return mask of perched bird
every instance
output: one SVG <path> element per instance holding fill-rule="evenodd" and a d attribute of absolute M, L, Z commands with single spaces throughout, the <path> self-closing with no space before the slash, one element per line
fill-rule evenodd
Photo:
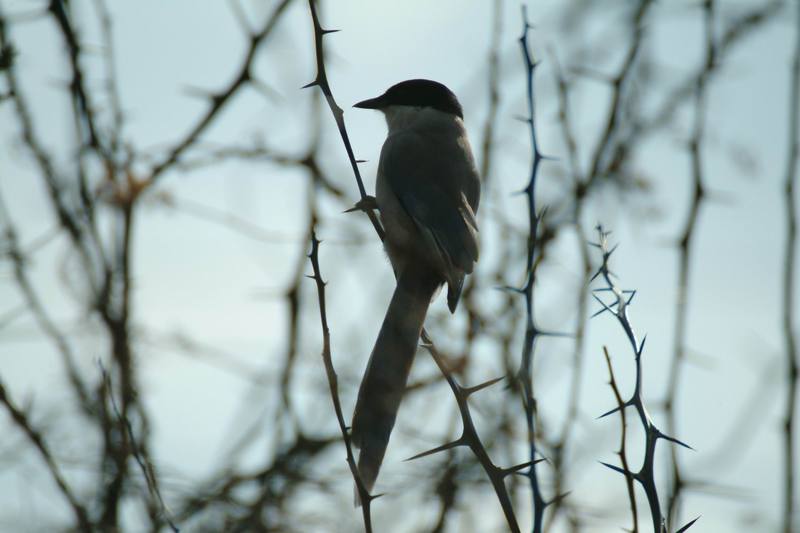
<path fill-rule="evenodd" d="M 462 108 L 455 95 L 443 84 L 422 78 L 397 83 L 380 96 L 357 103 L 354 107 L 379 110 L 384 114 L 388 127 L 388 133 L 381 152 L 376 181 L 376 200 L 385 233 L 384 246 L 396 276 L 396 286 L 361 383 L 352 424 L 352 442 L 361 449 L 357 468 L 367 489 L 371 490 L 377 477 L 405 388 L 429 304 L 439 288 L 446 283 L 448 305 L 451 312 L 455 311 L 466 275 L 472 272 L 479 255 L 476 215 L 479 203 L 480 181 L 464 125 Z"/>

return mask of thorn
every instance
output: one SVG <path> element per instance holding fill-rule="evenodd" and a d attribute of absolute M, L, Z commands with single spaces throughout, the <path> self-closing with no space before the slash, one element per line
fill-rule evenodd
<path fill-rule="evenodd" d="M 504 477 L 513 473 L 517 473 L 521 470 L 527 467 L 546 461 L 546 459 L 538 459 L 534 461 L 530 461 L 509 467 L 501 470 L 501 475 Z"/>
<path fill-rule="evenodd" d="M 662 433 L 656 428 L 657 433 L 657 437 L 662 438 L 666 440 L 674 443 L 693 451 L 697 451 L 694 448 L 676 438 L 667 435 Z"/>
<path fill-rule="evenodd" d="M 626 477 L 630 476 L 635 478 L 637 476 L 633 473 L 625 470 L 624 469 L 611 464 L 600 461 L 600 465 L 601 464 L 613 470 L 626 476 Z"/>
<path fill-rule="evenodd" d="M 456 440 L 426 451 L 413 456 L 406 459 L 403 461 L 409 461 L 421 458 L 430 455 L 451 449 L 456 447 L 465 445 L 463 436 Z"/>
<path fill-rule="evenodd" d="M 613 308 L 608 305 L 601 299 L 594 294 L 592 294 L 593 298 L 603 306 L 603 309 L 594 314 L 592 317 L 597 316 L 603 312 L 607 311 L 616 316 L 616 314 L 613 310 Z"/>
<path fill-rule="evenodd" d="M 319 85 L 319 82 L 316 78 L 315 80 L 301 87 L 301 89 L 305 89 L 313 87 Z"/>
<path fill-rule="evenodd" d="M 637 351 L 637 355 L 641 356 L 642 353 L 647 339 L 647 335 L 646 333 L 643 337 L 639 347 Z"/>
<path fill-rule="evenodd" d="M 331 29 L 333 30 L 325 29 L 321 29 L 320 32 L 322 36 L 329 34 L 336 33 L 342 31 L 339 29 Z"/>
<path fill-rule="evenodd" d="M 677 529 L 676 533 L 682 533 L 688 530 L 693 524 L 699 520 L 700 516 L 699 516 L 689 522 L 678 530 Z"/>
<path fill-rule="evenodd" d="M 344 211 L 343 213 L 349 213 L 353 212 L 360 211 L 366 212 L 379 209 L 378 207 L 376 197 L 367 195 L 361 199 L 351 208 Z"/>
<path fill-rule="evenodd" d="M 520 115 L 514 115 L 514 117 L 513 118 L 518 121 L 528 124 L 532 123 L 531 122 L 531 120 L 529 117 L 525 117 Z"/>
<path fill-rule="evenodd" d="M 360 159 L 358 159 L 354 161 L 358 164 L 362 164 L 368 162 L 368 160 Z"/>
<path fill-rule="evenodd" d="M 637 292 L 636 290 L 630 290 L 626 291 L 623 291 L 623 293 L 629 293 L 630 295 L 626 303 L 626 305 L 630 305 Z"/>
<path fill-rule="evenodd" d="M 627 407 L 627 404 L 622 406 L 622 407 L 618 406 L 611 410 L 606 412 L 603 414 L 597 417 L 596 420 L 598 420 L 615 413 L 619 411 L 623 408 Z"/>
<path fill-rule="evenodd" d="M 497 378 L 492 379 L 480 384 L 471 387 L 463 388 L 463 392 L 467 398 L 474 393 L 489 387 L 506 378 L 506 376 L 502 376 Z"/>

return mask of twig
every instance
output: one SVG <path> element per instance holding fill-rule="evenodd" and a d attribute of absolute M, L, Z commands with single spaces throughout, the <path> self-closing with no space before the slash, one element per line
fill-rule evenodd
<path fill-rule="evenodd" d="M 575 340 L 572 356 L 571 375 L 569 390 L 569 406 L 558 439 L 553 446 L 554 491 L 558 494 L 564 492 L 567 476 L 568 463 L 566 461 L 572 442 L 573 431 L 578 420 L 585 355 L 585 347 L 589 301 L 587 287 L 593 271 L 589 255 L 588 242 L 582 219 L 582 214 L 589 197 L 585 192 L 580 172 L 578 152 L 572 122 L 569 94 L 570 87 L 564 75 L 555 52 L 551 52 L 557 83 L 559 107 L 559 121 L 564 142 L 567 148 L 569 167 L 572 180 L 573 221 L 577 235 L 576 243 L 581 259 L 581 286 L 577 293 Z M 562 499 L 554 503 L 553 508 L 545 525 L 547 532 L 561 509 L 568 500 Z M 571 520 L 573 524 L 573 532 L 577 530 L 577 516 L 572 516 Z"/>
<path fill-rule="evenodd" d="M 786 216 L 786 231 L 784 269 L 783 273 L 782 308 L 787 374 L 786 402 L 784 420 L 783 515 L 783 533 L 792 533 L 795 529 L 798 510 L 796 501 L 797 445 L 795 439 L 797 427 L 798 375 L 800 356 L 795 330 L 796 308 L 795 300 L 796 282 L 795 274 L 798 249 L 797 238 L 797 227 L 798 209 L 796 195 L 798 158 L 800 154 L 800 3 L 795 2 L 795 14 L 797 18 L 794 56 L 791 69 L 791 77 L 789 94 L 788 147 L 784 184 Z"/>
<path fill-rule="evenodd" d="M 315 281 L 318 295 L 320 318 L 323 337 L 323 344 L 322 357 L 330 390 L 331 398 L 336 416 L 346 449 L 347 462 L 354 480 L 359 500 L 361 504 L 366 533 L 372 532 L 370 509 L 371 501 L 378 497 L 370 494 L 363 483 L 360 476 L 352 449 L 351 441 L 343 415 L 338 393 L 338 377 L 333 366 L 330 348 L 330 335 L 327 318 L 325 294 L 325 283 L 322 278 L 319 263 L 318 253 L 320 241 L 316 238 L 316 233 L 312 231 L 311 240 L 311 251 L 308 257 L 311 263 L 313 271 L 313 276 L 308 276 Z"/>
<path fill-rule="evenodd" d="M 45 463 L 49 472 L 62 494 L 68 502 L 74 514 L 79 530 L 88 533 L 95 531 L 90 521 L 87 510 L 80 502 L 63 476 L 42 435 L 32 426 L 27 417 L 13 402 L 9 397 L 3 384 L 0 381 L 0 401 L 6 408 L 17 427 L 24 432 L 28 439 L 38 451 Z"/>
<path fill-rule="evenodd" d="M 252 74 L 251 69 L 257 52 L 260 46 L 273 31 L 285 10 L 292 0 L 281 0 L 274 8 L 259 32 L 250 34 L 250 44 L 236 76 L 228 86 L 220 92 L 209 96 L 210 103 L 206 111 L 182 140 L 177 143 L 163 160 L 155 165 L 149 173 L 148 183 L 154 183 L 163 173 L 174 165 L 186 150 L 193 146 L 199 137 L 208 127 L 222 110 L 233 98 L 243 86 L 252 81 Z"/>
<path fill-rule="evenodd" d="M 80 374 L 73 349 L 64 334 L 54 322 L 41 300 L 40 295 L 29 276 L 27 257 L 19 244 L 17 235 L 4 202 L 2 195 L 0 195 L 0 219 L 6 226 L 3 236 L 6 253 L 13 265 L 15 281 L 25 301 L 26 308 L 34 317 L 43 334 L 49 338 L 60 354 L 65 369 L 73 389 L 85 414 L 91 415 L 93 410 L 91 397 L 87 386 Z"/>
<path fill-rule="evenodd" d="M 173 532 L 179 533 L 179 529 L 176 525 L 170 511 L 164 502 L 159 485 L 159 481 L 152 463 L 141 450 L 136 438 L 133 428 L 129 419 L 121 413 L 118 407 L 114 396 L 111 378 L 103 365 L 99 362 L 102 379 L 103 388 L 108 396 L 114 412 L 121 426 L 126 429 L 131 446 L 133 448 L 132 455 L 142 471 L 150 495 L 155 498 L 158 503 L 162 516 L 167 524 Z"/>
<path fill-rule="evenodd" d="M 601 463 L 607 467 L 639 482 L 644 490 L 649 504 L 655 533 L 665 533 L 668 529 L 659 501 L 655 478 L 655 455 L 657 440 L 663 439 L 690 449 L 690 447 L 677 439 L 661 432 L 654 424 L 644 404 L 643 395 L 643 371 L 641 359 L 645 344 L 646 338 L 639 343 L 628 315 L 628 308 L 636 291 L 624 291 L 611 278 L 612 274 L 609 267 L 609 259 L 617 247 L 608 249 L 608 233 L 598 224 L 598 242 L 591 244 L 599 249 L 602 255 L 602 263 L 592 279 L 600 277 L 605 281 L 605 287 L 593 291 L 592 295 L 602 307 L 594 316 L 608 312 L 614 316 L 624 331 L 635 355 L 636 379 L 632 397 L 624 403 L 622 407 L 617 407 L 603 414 L 600 418 L 607 416 L 627 407 L 635 407 L 645 434 L 645 453 L 641 468 L 636 472 L 606 463 Z M 610 293 L 611 301 L 607 303 L 597 295 L 603 293 Z M 688 529 L 697 519 L 695 519 L 678 530 L 679 533 Z"/>
<path fill-rule="evenodd" d="M 533 532 L 538 533 L 542 532 L 544 510 L 553 501 L 547 502 L 543 498 L 536 468 L 536 463 L 538 431 L 537 412 L 532 373 L 535 342 L 542 331 L 537 327 L 534 312 L 535 265 L 537 252 L 536 243 L 540 218 L 536 211 L 535 190 L 539 166 L 545 158 L 539 150 L 537 139 L 535 123 L 534 90 L 534 74 L 537 64 L 530 54 L 528 42 L 529 31 L 532 27 L 528 20 L 526 6 L 522 6 L 523 31 L 519 40 L 526 70 L 528 116 L 526 120 L 529 128 L 533 158 L 528 182 L 524 190 L 527 199 L 529 230 L 527 245 L 526 278 L 524 287 L 518 292 L 524 294 L 526 314 L 526 328 L 517 380 L 520 382 L 528 434 L 529 459 L 531 466 L 527 474 L 532 490 Z"/>
<path fill-rule="evenodd" d="M 503 469 L 494 465 L 489 456 L 474 425 L 468 403 L 468 399 L 472 394 L 497 383 L 504 378 L 498 378 L 470 387 L 463 387 L 455 379 L 448 370 L 446 363 L 433 344 L 424 330 L 422 336 L 425 349 L 430 353 L 446 380 L 456 399 L 463 424 L 462 433 L 458 439 L 410 457 L 406 460 L 413 460 L 461 446 L 469 447 L 488 476 L 502 508 L 509 528 L 513 532 L 520 532 L 512 504 L 503 480 L 509 475 L 520 471 L 527 467 L 533 468 L 538 461 L 531 461 Z"/>
<path fill-rule="evenodd" d="M 705 134 L 706 94 L 707 83 L 716 65 L 714 30 L 714 0 L 705 0 L 703 5 L 705 38 L 705 51 L 702 74 L 697 79 L 694 95 L 694 120 L 692 137 L 689 143 L 692 174 L 692 195 L 688 214 L 683 233 L 679 241 L 679 254 L 678 281 L 676 301 L 676 317 L 674 337 L 674 350 L 668 375 L 665 411 L 668 433 L 677 434 L 677 416 L 675 407 L 685 359 L 687 338 L 689 286 L 692 246 L 695 237 L 702 203 L 706 196 L 703 174 L 702 146 Z M 667 514 L 668 524 L 680 520 L 680 497 L 686 482 L 682 476 L 676 451 L 673 446 L 670 450 L 670 457 L 672 472 L 672 484 L 667 506 Z"/>
<path fill-rule="evenodd" d="M 617 453 L 619 457 L 624 471 L 630 471 L 628 464 L 626 445 L 627 428 L 626 419 L 625 405 L 615 379 L 610 356 L 607 347 L 603 346 L 603 350 L 607 364 L 609 375 L 609 384 L 612 390 L 617 403 L 621 423 L 620 436 L 620 447 Z M 630 530 L 633 533 L 638 533 L 638 514 L 632 476 L 625 476 L 628 495 L 631 508 L 632 520 L 632 526 Z"/>
<path fill-rule="evenodd" d="M 361 200 L 365 200 L 367 195 L 349 138 L 344 121 L 344 113 L 335 100 L 327 78 L 324 59 L 323 38 L 327 35 L 339 31 L 323 29 L 318 18 L 315 0 L 309 0 L 309 6 L 312 18 L 314 32 L 317 73 L 314 80 L 302 88 L 319 87 L 323 94 L 334 117 L 348 157 L 358 188 Z M 378 235 L 382 241 L 385 234 L 376 215 L 373 210 L 364 210 Z"/>

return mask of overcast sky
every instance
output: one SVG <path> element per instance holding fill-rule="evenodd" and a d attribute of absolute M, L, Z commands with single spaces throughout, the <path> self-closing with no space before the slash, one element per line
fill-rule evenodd
<path fill-rule="evenodd" d="M 698 451 L 680 451 L 685 470 L 701 480 L 711 479 L 745 500 L 690 493 L 683 510 L 686 520 L 702 514 L 699 532 L 739 531 L 741 521 L 758 511 L 768 518 L 764 531 L 778 529 L 783 367 L 780 308 L 784 218 L 782 188 L 785 160 L 790 55 L 794 44 L 793 14 L 788 11 L 735 50 L 710 85 L 705 177 L 712 196 L 701 212 L 692 268 L 689 316 L 690 359 L 678 402 L 681 438 Z M 230 445 L 230 434 L 249 387 L 237 376 L 181 355 L 169 338 L 177 333 L 225 351 L 271 380 L 286 326 L 282 303 L 272 296 L 285 286 L 303 249 L 306 180 L 301 172 L 276 165 L 231 163 L 164 176 L 136 230 L 135 322 L 141 333 L 142 380 L 154 418 L 156 453 L 167 475 L 199 478 L 214 471 L 216 456 Z M 492 17 L 491 2 L 458 0 L 373 2 L 335 0 L 322 6 L 323 24 L 343 31 L 327 38 L 329 79 L 345 116 L 357 157 L 370 160 L 361 168 L 370 191 L 385 124 L 378 113 L 350 109 L 353 102 L 375 96 L 399 80 L 422 77 L 443 81 L 461 98 L 473 146 L 479 146 L 488 103 L 486 76 Z M 229 2 L 151 1 L 111 2 L 120 92 L 127 115 L 126 139 L 155 157 L 188 130 L 207 104 L 196 92 L 223 88 L 235 73 L 247 43 Z M 677 263 L 675 242 L 685 220 L 691 181 L 688 154 L 683 148 L 693 116 L 689 107 L 680 109 L 676 128 L 648 144 L 636 158 L 642 174 L 653 184 L 652 194 L 635 205 L 620 205 L 612 196 L 596 203 L 585 217 L 614 229 L 613 240 L 622 243 L 613 263 L 624 285 L 638 290 L 631 316 L 639 333 L 648 335 L 645 396 L 659 424 L 673 337 Z M 204 137 L 205 144 L 231 144 L 258 139 L 289 153 L 302 153 L 312 129 L 310 92 L 298 89 L 314 78 L 313 37 L 306 3 L 296 1 L 256 60 L 256 74 L 269 88 L 265 95 L 248 88 Z M 393 277 L 366 219 L 329 209 L 321 229 L 323 266 L 349 264 L 329 285 L 334 350 L 345 373 L 344 386 L 355 387 L 382 317 L 363 293 L 388 302 Z M 608 51 L 608 61 L 598 65 L 574 64 L 575 44 L 562 42 L 563 4 L 550 1 L 530 4 L 528 13 L 536 25 L 531 47 L 543 63 L 537 74 L 538 126 L 543 152 L 563 158 L 550 47 L 564 66 L 613 70 L 628 3 L 613 2 L 585 28 L 585 42 Z M 50 19 L 16 22 L 9 30 L 19 49 L 18 67 L 41 134 L 66 166 L 73 129 L 64 89 L 66 64 Z M 590 421 L 612 405 L 601 347 L 609 344 L 622 380 L 630 377 L 630 355 L 612 318 L 602 316 L 591 323 L 582 411 L 601 445 L 573 490 L 598 508 L 625 493 L 621 481 L 595 461 L 612 461 L 618 420 Z M 518 2 L 505 3 L 501 50 L 501 101 L 494 186 L 504 198 L 524 186 L 530 155 L 525 126 L 514 118 L 525 113 L 524 73 L 517 41 L 522 27 Z M 56 354 L 41 340 L 32 320 L 23 318 L 0 330 L 0 377 L 17 397 L 32 399 L 43 421 L 68 397 Z M 31 242 L 53 227 L 42 185 L 19 138 L 10 104 L 0 104 L 0 189 L 24 242 Z M 697 67 L 702 49 L 700 14 L 695 2 L 659 2 L 648 18 L 652 33 L 646 45 L 666 81 Z M 42 249 L 33 267 L 56 317 L 77 335 L 86 332 L 63 278 L 70 275 L 63 242 Z M 598 134 L 599 112 L 609 96 L 603 84 L 585 80 L 574 105 L 578 141 L 587 154 Z M 355 201 L 358 193 L 330 115 L 322 121 L 328 175 Z M 559 359 L 542 363 L 539 403 L 556 402 L 567 383 L 568 345 L 553 350 Z M 193 213 L 192 205 L 233 213 L 270 233 L 268 242 L 256 242 Z M 9 520 L 43 507 L 52 488 L 43 480 L 37 498 L 0 497 L 0 518 Z M 300 372 L 319 380 L 317 323 L 310 313 Z M 580 282 L 577 256 L 566 250 L 547 271 L 573 288 Z M 0 494 L 14 494 L 38 468 L 32 462 L 0 473 Z M 8 263 L 0 263 L 0 313 L 19 302 Z M 90 2 L 73 2 L 83 15 L 84 41 L 100 46 Z M 564 160 L 544 164 L 540 179 L 545 191 L 562 178 Z M 87 338 L 83 366 L 92 373 L 103 350 Z M 544 320 L 557 330 L 574 327 L 574 316 L 556 311 Z M 272 9 L 250 1 L 244 9 L 254 28 Z M 4 13 L 28 13 L 35 2 L 2 0 Z M 386 470 L 390 480 L 406 468 L 390 447 Z M 720 2 L 725 17 L 759 2 Z M 187 208 L 175 211 L 158 206 L 157 195 L 168 195 Z M 522 198 L 505 202 L 522 225 L 526 214 Z M 80 457 L 81 447 L 65 438 L 65 454 Z M 737 431 L 737 420 L 749 403 L 755 411 Z M 413 404 L 401 410 L 401 422 L 414 419 Z M 348 245 L 353 234 L 363 236 L 366 244 Z M 542 290 L 548 306 L 559 294 Z M 611 531 L 609 523 L 599 521 L 597 531 Z"/>

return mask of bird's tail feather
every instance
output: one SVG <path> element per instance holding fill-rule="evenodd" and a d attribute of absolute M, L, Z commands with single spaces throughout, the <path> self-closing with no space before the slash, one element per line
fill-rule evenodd
<path fill-rule="evenodd" d="M 360 388 L 352 424 L 352 441 L 360 450 L 358 468 L 362 481 L 367 489 L 371 491 L 378 474 L 406 385 L 429 304 L 440 283 L 418 275 L 407 275 L 401 274 L 371 355 Z"/>

